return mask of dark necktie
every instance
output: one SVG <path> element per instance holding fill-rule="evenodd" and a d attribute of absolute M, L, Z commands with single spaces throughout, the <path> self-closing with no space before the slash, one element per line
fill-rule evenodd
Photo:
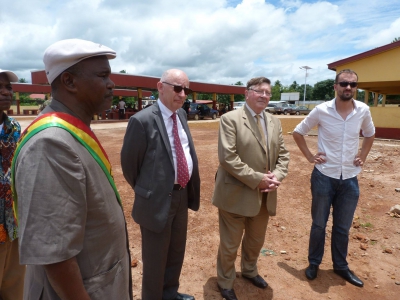
<path fill-rule="evenodd" d="M 189 174 L 187 161 L 185 156 L 181 142 L 179 137 L 178 130 L 176 115 L 176 113 L 172 113 L 171 117 L 173 121 L 173 131 L 175 150 L 176 154 L 177 168 L 177 182 L 183 187 L 185 187 L 189 180 Z"/>

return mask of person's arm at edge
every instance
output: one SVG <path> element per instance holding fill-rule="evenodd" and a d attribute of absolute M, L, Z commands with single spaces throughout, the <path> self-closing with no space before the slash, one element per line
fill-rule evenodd
<path fill-rule="evenodd" d="M 305 140 L 304 136 L 297 132 L 293 132 L 293 137 L 298 147 L 305 157 L 310 163 L 315 163 L 319 164 L 327 162 L 326 161 L 325 156 L 326 154 L 322 152 L 317 152 L 317 154 L 313 155 L 309 149 Z"/>
<path fill-rule="evenodd" d="M 305 140 L 304 136 L 299 133 L 295 132 L 293 132 L 293 138 L 295 141 L 298 147 L 308 161 L 312 163 L 314 158 L 313 154 L 310 151 Z"/>
<path fill-rule="evenodd" d="M 131 117 L 129 121 L 128 126 L 126 131 L 120 156 L 121 156 L 121 167 L 125 178 L 128 183 L 134 188 L 145 153 L 147 145 L 147 139 L 144 128 L 141 122 L 135 118 Z"/>
<path fill-rule="evenodd" d="M 364 137 L 361 150 L 359 155 L 357 155 L 354 161 L 354 164 L 357 166 L 363 166 L 367 158 L 369 152 L 372 147 L 375 137 L 375 135 L 374 135 L 370 137 Z"/>
<path fill-rule="evenodd" d="M 77 262 L 76 257 L 73 257 L 64 261 L 47 265 L 43 265 L 50 283 L 53 288 L 59 297 L 64 300 L 91 300 L 84 286 L 79 266 Z"/>

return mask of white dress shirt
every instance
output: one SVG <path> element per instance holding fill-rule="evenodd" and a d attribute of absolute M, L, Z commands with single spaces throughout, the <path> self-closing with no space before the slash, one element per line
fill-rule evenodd
<path fill-rule="evenodd" d="M 318 125 L 318 152 L 326 152 L 326 163 L 314 165 L 320 172 L 329 177 L 337 179 L 342 175 L 342 179 L 348 179 L 356 176 L 361 172 L 361 167 L 353 165 L 354 159 L 358 153 L 359 143 L 359 135 L 361 130 L 364 137 L 372 137 L 375 133 L 375 128 L 371 116 L 369 107 L 364 103 L 353 99 L 354 110 L 349 114 L 345 120 L 340 116 L 336 109 L 335 98 L 333 100 L 317 105 L 303 121 L 297 125 L 294 131 L 302 135 L 306 135 L 312 128 Z"/>
<path fill-rule="evenodd" d="M 174 163 L 175 177 L 175 184 L 177 184 L 177 163 L 173 132 L 173 121 L 171 115 L 174 113 L 170 110 L 158 99 L 157 102 L 160 108 L 168 136 L 172 152 L 173 159 Z M 181 124 L 179 117 L 177 113 L 177 121 L 178 133 L 186 159 L 189 171 L 189 177 L 190 179 L 193 169 L 193 162 L 191 157 L 189 145 L 189 141 L 186 133 Z"/>

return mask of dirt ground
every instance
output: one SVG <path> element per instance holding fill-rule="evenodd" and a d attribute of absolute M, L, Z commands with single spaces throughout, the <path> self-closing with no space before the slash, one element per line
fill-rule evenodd
<path fill-rule="evenodd" d="M 237 278 L 233 287 L 239 299 L 371 299 L 400 299 L 400 218 L 391 217 L 387 213 L 392 206 L 400 203 L 400 194 L 394 190 L 400 187 L 400 142 L 383 140 L 376 140 L 361 174 L 359 180 L 361 194 L 350 235 L 349 252 L 348 260 L 350 267 L 364 282 L 364 288 L 359 288 L 349 284 L 333 273 L 330 251 L 331 218 L 328 224 L 324 258 L 317 279 L 309 282 L 303 273 L 308 264 L 307 257 L 309 233 L 311 224 L 310 209 L 311 200 L 309 179 L 313 166 L 304 159 L 294 142 L 291 135 L 287 134 L 300 120 L 292 119 L 283 122 L 284 140 L 291 155 L 289 174 L 278 191 L 278 205 L 277 216 L 270 218 L 263 248 L 268 255 L 260 255 L 258 264 L 260 275 L 264 277 L 270 286 L 265 290 L 260 290 L 241 278 L 240 271 L 239 256 L 236 262 Z M 217 146 L 218 122 L 194 122 L 189 124 L 199 159 L 201 182 L 201 206 L 198 212 L 189 211 L 189 217 L 187 247 L 180 283 L 180 291 L 194 295 L 196 299 L 222 299 L 218 291 L 216 280 L 216 256 L 219 240 L 217 210 L 211 203 L 214 186 L 214 176 L 218 165 Z M 111 160 L 116 183 L 122 198 L 129 232 L 132 259 L 138 261 L 137 267 L 132 268 L 134 293 L 135 299 L 141 299 L 141 237 L 139 227 L 132 219 L 130 215 L 134 198 L 134 193 L 123 177 L 120 164 L 120 152 L 125 129 L 118 128 L 111 130 L 95 130 Z M 307 141 L 312 149 L 316 149 L 317 137 L 308 135 Z"/>

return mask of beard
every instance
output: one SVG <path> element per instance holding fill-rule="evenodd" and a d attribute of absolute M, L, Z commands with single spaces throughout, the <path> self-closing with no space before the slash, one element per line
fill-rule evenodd
<path fill-rule="evenodd" d="M 348 101 L 352 99 L 353 99 L 354 93 L 351 92 L 347 93 L 344 92 L 340 94 L 337 96 L 341 99 L 340 100 L 344 101 Z"/>

